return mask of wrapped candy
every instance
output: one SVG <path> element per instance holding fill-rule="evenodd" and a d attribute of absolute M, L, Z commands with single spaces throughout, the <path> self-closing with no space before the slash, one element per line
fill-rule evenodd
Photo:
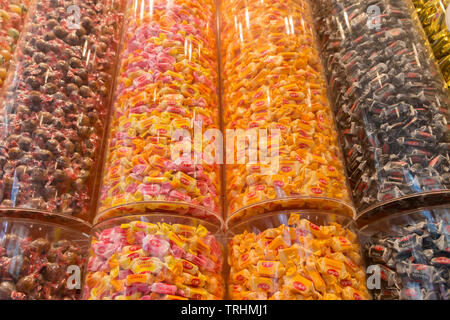
<path fill-rule="evenodd" d="M 92 201 L 98 168 L 102 163 L 99 159 L 108 110 L 110 89 L 115 68 L 115 59 L 122 19 L 120 0 L 81 1 L 57 0 L 44 0 L 37 2 L 31 11 L 16 51 L 15 59 L 5 83 L 4 98 L 1 105 L 0 132 L 2 138 L 0 142 L 0 210 L 29 211 L 72 215 L 85 220 L 90 220 L 90 211 L 96 208 Z"/>
<path fill-rule="evenodd" d="M 231 299 L 238 300 L 341 300 L 361 300 L 370 299 L 365 282 L 365 276 L 356 235 L 351 220 L 345 217 L 329 213 L 285 211 L 273 213 L 254 218 L 233 227 L 228 231 L 229 245 L 228 262 L 230 266 L 229 281 L 229 292 Z"/>
<path fill-rule="evenodd" d="M 401 208 L 417 207 L 424 203 L 436 203 L 448 201 L 450 183 L 449 140 L 450 135 L 447 127 L 449 102 L 448 93 L 411 3 L 401 0 L 358 1 L 354 0 L 325 0 L 315 2 L 315 16 L 328 72 L 328 82 L 331 89 L 350 185 L 358 215 L 365 219 L 383 212 L 388 213 Z"/>
<path fill-rule="evenodd" d="M 450 249 L 449 245 L 450 237 L 450 217 L 448 207 L 437 207 L 393 215 L 377 221 L 362 228 L 360 237 L 368 271 L 373 274 L 368 279 L 374 299 L 381 300 L 450 300 L 449 280 L 450 262 Z"/>
<path fill-rule="evenodd" d="M 206 150 L 214 149 L 218 154 L 221 149 L 215 148 L 215 140 L 207 135 L 208 130 L 218 129 L 217 72 L 217 64 L 215 35 L 215 6 L 213 0 L 176 1 L 158 0 L 149 2 L 141 0 L 129 3 L 124 35 L 109 141 L 98 215 L 96 221 L 123 214 L 149 212 L 155 210 L 175 211 L 179 214 L 186 214 L 216 221 L 220 218 L 220 168 L 218 162 L 205 159 Z"/>
<path fill-rule="evenodd" d="M 78 230 L 39 221 L 33 221 L 28 219 L 0 218 L 0 300 L 74 300 L 79 299 L 82 287 L 81 280 L 82 272 L 85 264 L 89 241 L 88 235 Z"/>
<path fill-rule="evenodd" d="M 198 220 L 170 215 L 151 214 L 153 215 L 136 215 L 106 220 L 94 227 L 95 234 L 92 241 L 83 294 L 84 299 L 95 300 L 211 300 L 222 299 L 224 294 L 224 283 L 222 275 L 222 247 L 210 231 L 218 231 L 217 227 L 207 223 L 199 224 Z"/>
<path fill-rule="evenodd" d="M 31 0 L 2 0 L 0 3 L 0 89 L 2 88 L 9 69 L 11 59 L 14 54 L 17 43 L 25 21 Z"/>
<path fill-rule="evenodd" d="M 314 208 L 344 213 L 352 217 L 352 208 L 332 114 L 327 98 L 326 85 L 312 27 L 312 20 L 309 0 L 294 1 L 224 0 L 221 6 L 221 44 L 223 91 L 224 123 L 227 131 L 226 194 L 228 204 L 227 218 L 233 221 L 279 208 L 295 207 Z"/>
<path fill-rule="evenodd" d="M 448 24 L 446 22 L 446 10 L 450 4 L 450 0 L 413 0 L 417 13 L 421 21 L 432 48 L 448 86 L 450 86 L 450 32 Z"/>

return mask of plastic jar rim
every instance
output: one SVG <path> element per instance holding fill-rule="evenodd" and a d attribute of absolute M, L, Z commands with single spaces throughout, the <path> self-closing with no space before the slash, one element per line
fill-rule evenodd
<path fill-rule="evenodd" d="M 415 214 L 423 216 L 425 211 L 444 210 L 450 210 L 450 204 L 446 205 L 442 205 L 426 207 L 426 206 L 408 210 L 400 211 L 396 213 L 389 215 L 383 217 L 375 221 L 369 223 L 358 229 L 361 234 L 363 234 L 371 231 L 375 232 L 377 226 L 395 219 L 401 219 L 405 217 L 415 215 Z"/>
<path fill-rule="evenodd" d="M 342 224 L 343 228 L 349 228 L 356 229 L 355 221 L 349 217 L 343 214 L 333 212 L 331 213 L 324 210 L 304 209 L 305 210 L 299 209 L 301 210 L 285 210 L 275 211 L 263 214 L 256 215 L 250 218 L 240 222 L 231 226 L 226 229 L 226 237 L 228 238 L 241 233 L 236 231 L 243 228 L 247 226 L 252 226 L 257 221 L 262 221 L 269 218 L 278 217 L 284 217 L 284 223 L 280 218 L 279 225 L 285 224 L 286 226 L 288 219 L 291 214 L 299 214 L 301 218 L 309 219 L 307 217 L 320 217 L 325 222 L 327 218 L 335 217 L 338 223 Z"/>
<path fill-rule="evenodd" d="M 77 232 L 89 234 L 93 225 L 82 219 L 66 214 L 56 212 L 52 212 L 33 209 L 23 208 L 0 208 L 0 221 L 3 219 L 22 219 L 34 222 L 34 223 L 49 224 L 62 228 L 73 230 L 75 232 Z"/>
<path fill-rule="evenodd" d="M 251 218 L 245 218 L 242 220 L 237 219 L 241 213 L 246 210 L 250 210 L 253 208 L 261 206 L 268 204 L 287 201 L 320 201 L 322 200 L 331 203 L 339 204 L 343 206 L 347 209 L 346 212 L 351 212 L 351 216 L 355 217 L 356 213 L 356 209 L 351 202 L 346 202 L 346 201 L 334 198 L 323 197 L 305 196 L 290 196 L 292 197 L 287 197 L 272 199 L 263 200 L 253 204 L 242 207 L 236 210 L 230 214 L 226 220 L 225 224 L 227 228 L 236 224 L 238 224 L 242 221 L 246 221 Z M 326 211 L 326 209 L 310 209 L 306 208 L 302 209 L 295 209 L 295 205 L 293 205 L 292 208 L 280 209 L 274 211 L 297 210 L 311 210 Z M 343 209 L 332 213 L 346 216 L 350 218 L 351 217 L 345 214 Z M 269 214 L 272 211 L 268 211 Z M 232 222 L 237 221 L 239 222 Z"/>
<path fill-rule="evenodd" d="M 108 217 L 108 214 L 111 212 L 125 210 L 129 208 L 131 209 L 136 206 L 143 205 L 162 205 L 185 206 L 189 208 L 197 209 L 204 212 L 208 214 L 207 217 L 212 219 L 216 219 L 221 226 L 221 230 L 223 228 L 224 224 L 221 213 L 217 213 L 206 208 L 185 202 L 169 201 L 141 201 L 139 202 L 132 202 L 116 206 L 100 211 L 95 215 L 93 223 L 94 226 L 102 222 L 115 218 L 126 216 L 138 215 L 155 214 L 172 214 L 180 216 L 192 217 L 199 220 L 206 221 L 208 220 L 200 217 L 196 217 L 191 214 L 176 214 L 177 210 L 170 210 L 164 211 L 163 209 L 147 210 L 149 211 L 142 210 L 138 210 L 134 213 L 128 213 L 126 212 L 115 215 Z"/>
<path fill-rule="evenodd" d="M 414 193 L 384 201 L 376 203 L 372 205 L 357 213 L 355 220 L 357 221 L 362 219 L 376 211 L 382 211 L 383 207 L 391 205 L 403 200 L 413 200 L 417 198 L 425 197 L 429 197 L 443 195 L 450 195 L 450 189 L 441 189 L 443 190 L 431 191 L 427 191 Z M 415 210 L 415 208 L 410 208 L 403 211 L 410 211 Z M 441 206 L 441 205 L 445 206 L 445 204 L 437 204 L 434 206 Z"/>
<path fill-rule="evenodd" d="M 216 235 L 220 234 L 223 230 L 223 222 L 221 219 L 217 219 L 220 225 L 215 225 L 215 224 L 207 220 L 200 218 L 194 217 L 187 215 L 178 215 L 173 213 L 169 213 L 157 211 L 158 212 L 150 212 L 136 213 L 116 216 L 100 221 L 93 225 L 92 230 L 92 234 L 99 230 L 103 230 L 111 226 L 111 224 L 117 225 L 128 222 L 135 221 L 140 221 L 154 223 L 160 222 L 174 224 L 197 225 L 201 225 L 205 227 L 211 234 Z M 144 217 L 146 218 L 144 220 L 140 219 Z"/>
<path fill-rule="evenodd" d="M 8 217 L 2 216 L 4 217 L 0 217 L 0 225 L 6 222 L 8 222 L 20 224 L 24 224 L 48 227 L 61 229 L 65 232 L 75 235 L 80 238 L 84 238 L 89 241 L 90 235 L 89 231 L 88 233 L 63 225 L 49 221 L 35 220 L 28 218 L 12 217 Z"/>

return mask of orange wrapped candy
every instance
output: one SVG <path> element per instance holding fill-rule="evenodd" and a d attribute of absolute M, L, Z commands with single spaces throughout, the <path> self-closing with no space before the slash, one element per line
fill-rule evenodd
<path fill-rule="evenodd" d="M 228 219 L 233 220 L 281 208 L 312 208 L 344 213 L 349 216 L 353 214 L 333 118 L 328 99 L 318 49 L 315 41 L 309 4 L 307 0 L 294 1 L 224 0 L 221 7 L 221 52 L 222 56 L 224 121 L 227 132 L 226 194 L 228 203 Z"/>
<path fill-rule="evenodd" d="M 230 236 L 228 262 L 230 266 L 229 283 L 229 292 L 233 300 L 273 299 L 278 300 L 361 300 L 370 299 L 365 282 L 365 276 L 356 235 L 349 227 L 342 227 L 351 224 L 351 220 L 334 214 L 312 212 L 292 213 L 288 211 L 270 214 L 234 226 L 229 232 Z"/>

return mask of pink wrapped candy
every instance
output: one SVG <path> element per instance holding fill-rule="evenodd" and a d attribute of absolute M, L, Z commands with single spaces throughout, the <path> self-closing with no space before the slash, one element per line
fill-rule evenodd
<path fill-rule="evenodd" d="M 212 233 L 218 230 L 217 226 L 209 223 L 200 224 L 194 219 L 169 215 L 152 214 L 147 216 L 141 215 L 109 219 L 98 224 L 94 230 L 95 235 L 92 240 L 83 295 L 84 299 L 95 300 L 149 300 L 162 299 L 166 300 L 195 299 L 207 300 L 216 299 L 222 299 L 224 294 L 224 282 L 222 274 L 222 248 Z"/>
<path fill-rule="evenodd" d="M 219 164 L 204 158 L 205 153 L 216 145 L 215 140 L 204 135 L 206 130 L 218 128 L 217 67 L 215 32 L 215 8 L 213 0 L 179 1 L 156 0 L 149 3 L 141 0 L 129 4 L 122 52 L 104 176 L 98 215 L 96 221 L 124 214 L 149 212 L 156 210 L 175 211 L 179 214 L 187 214 L 216 221 L 220 220 L 220 169 Z"/>

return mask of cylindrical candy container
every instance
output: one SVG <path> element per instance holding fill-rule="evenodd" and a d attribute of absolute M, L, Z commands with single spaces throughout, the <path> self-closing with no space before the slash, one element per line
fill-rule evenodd
<path fill-rule="evenodd" d="M 8 72 L 10 64 L 10 61 L 15 51 L 16 45 L 23 27 L 27 14 L 31 0 L 2 0 L 0 3 L 0 89 L 2 88 Z"/>
<path fill-rule="evenodd" d="M 354 225 L 351 219 L 327 212 L 303 211 L 283 211 L 257 216 L 234 226 L 228 232 L 228 263 L 230 267 L 228 290 L 231 299 L 238 300 L 268 299 L 285 300 L 356 300 L 371 299 L 366 287 L 366 280 Z"/>
<path fill-rule="evenodd" d="M 446 81 L 449 88 L 450 86 L 450 13 L 446 13 L 450 4 L 450 0 L 413 0 L 413 2 L 420 20 L 421 21 L 436 58 Z"/>
<path fill-rule="evenodd" d="M 124 31 L 124 36 L 109 141 L 98 215 L 96 221 L 124 214 L 158 211 L 169 211 L 211 220 L 217 223 L 221 219 L 220 198 L 220 164 L 214 159 L 221 154 L 221 140 L 217 139 L 218 129 L 217 62 L 215 5 L 213 0 L 175 1 L 162 0 L 148 1 L 129 1 Z"/>
<path fill-rule="evenodd" d="M 89 234 L 77 229 L 63 227 L 56 224 L 17 218 L 0 218 L 0 300 L 75 300 L 80 297 L 82 285 L 81 281 L 89 247 Z"/>
<path fill-rule="evenodd" d="M 223 83 L 223 93 L 224 125 L 226 129 L 226 196 L 228 204 L 227 213 L 228 219 L 234 221 L 279 208 L 313 208 L 344 213 L 351 217 L 353 213 L 332 113 L 327 98 L 326 84 L 322 72 L 322 67 L 315 38 L 309 0 L 294 1 L 222 0 L 221 5 L 221 75 Z"/>
<path fill-rule="evenodd" d="M 32 8 L 17 47 L 16 54 L 4 87 L 4 97 L 1 104 L 2 112 L 0 119 L 0 203 L 1 211 L 17 209 L 25 211 L 68 214 L 87 220 L 91 219 L 89 212 L 94 209 L 96 202 L 92 201 L 97 167 L 103 162 L 99 160 L 102 139 L 107 118 L 109 99 L 122 16 L 119 0 L 82 1 L 56 0 L 39 0 Z"/>
<path fill-rule="evenodd" d="M 225 291 L 222 270 L 222 247 L 215 235 L 221 227 L 207 222 L 202 222 L 194 218 L 152 213 L 153 214 L 124 216 L 105 220 L 94 227 L 90 254 L 83 292 L 83 298 L 91 300 L 202 300 L 222 299 Z"/>
<path fill-rule="evenodd" d="M 367 284 L 374 298 L 380 300 L 450 300 L 449 272 L 450 268 L 450 250 L 449 246 L 450 236 L 450 212 L 448 207 L 424 209 L 389 216 L 366 226 L 361 229 L 360 238 L 366 261 L 368 279 Z"/>
<path fill-rule="evenodd" d="M 377 213 L 386 205 L 406 208 L 432 202 L 448 201 L 450 183 L 449 142 L 449 132 L 447 126 L 449 98 L 442 77 L 411 3 L 401 0 L 382 0 L 370 1 L 348 0 L 325 0 L 316 2 L 315 15 L 322 45 L 323 55 L 327 65 L 329 85 L 332 93 L 338 125 L 354 202 L 359 215 L 365 218 Z"/>

